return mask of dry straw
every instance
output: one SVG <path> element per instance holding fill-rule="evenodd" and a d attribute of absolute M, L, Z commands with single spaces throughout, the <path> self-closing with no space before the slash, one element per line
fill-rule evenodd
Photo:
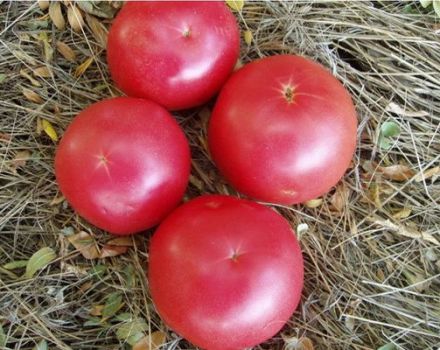
<path fill-rule="evenodd" d="M 299 232 L 306 263 L 306 282 L 301 306 L 280 334 L 259 348 L 264 349 L 434 349 L 440 346 L 440 207 L 439 159 L 440 155 L 440 47 L 438 18 L 416 3 L 380 1 L 296 1 L 288 2 L 246 3 L 241 12 L 236 12 L 245 34 L 241 58 L 243 63 L 268 55 L 290 53 L 305 55 L 319 61 L 341 80 L 353 96 L 359 115 L 358 147 L 351 169 L 334 191 L 311 206 L 277 207 Z M 77 217 L 60 196 L 53 175 L 53 159 L 57 138 L 81 109 L 98 100 L 119 94 L 110 81 L 105 58 L 105 36 L 117 3 L 83 4 L 69 10 L 70 0 L 49 7 L 46 3 L 4 2 L 0 4 L 1 29 L 0 36 L 0 187 L 0 348 L 13 349 L 70 349 L 130 349 L 128 343 L 136 344 L 137 349 L 148 349 L 162 343 L 166 349 L 193 349 L 190 345 L 166 328 L 154 312 L 145 278 L 147 241 L 143 236 L 124 242 L 111 242 L 110 247 L 124 246 L 128 249 L 107 248 L 109 237 Z M 220 177 L 208 157 L 206 130 L 210 110 L 204 107 L 176 116 L 189 137 L 193 154 L 193 168 L 188 198 L 204 193 L 235 193 Z M 38 271 L 26 274 L 26 263 L 34 255 L 32 262 L 38 261 Z M 34 254 L 49 246 L 55 253 L 42 256 Z M 80 249 L 93 249 L 92 259 L 85 259 Z M 83 241 L 69 237 L 81 231 Z"/>

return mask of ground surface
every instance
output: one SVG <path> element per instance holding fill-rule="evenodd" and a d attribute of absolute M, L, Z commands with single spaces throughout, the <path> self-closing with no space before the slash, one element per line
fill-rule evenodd
<path fill-rule="evenodd" d="M 254 34 L 252 44 L 242 43 L 242 61 L 247 62 L 258 57 L 282 53 L 302 54 L 319 61 L 341 80 L 353 95 L 359 115 L 359 142 L 352 166 L 339 186 L 320 201 L 311 204 L 278 209 L 296 227 L 302 223 L 299 235 L 306 262 L 306 281 L 301 306 L 280 334 L 260 348 L 265 349 L 322 349 L 409 349 L 434 349 L 440 346 L 440 221 L 439 138 L 440 102 L 440 28 L 434 13 L 424 10 L 415 2 L 325 2 L 297 1 L 288 3 L 247 3 L 241 13 L 236 13 L 244 31 L 248 29 Z M 61 198 L 54 180 L 53 159 L 56 143 L 48 135 L 54 136 L 50 126 L 61 136 L 71 120 L 82 108 L 105 97 L 118 95 L 109 78 L 105 57 L 105 29 L 112 20 L 100 18 L 96 8 L 88 9 L 95 17 L 81 13 L 86 23 L 75 32 L 67 21 L 66 4 L 60 5 L 67 23 L 65 30 L 58 29 L 48 15 L 35 4 L 20 2 L 0 2 L 0 232 L 0 349 L 32 349 L 39 343 L 39 349 L 129 349 L 136 337 L 151 334 L 166 349 L 193 349 L 162 324 L 152 306 L 145 277 L 148 235 L 118 243 L 129 246 L 127 253 L 99 260 L 96 246 L 103 251 L 109 236 L 78 218 Z M 187 199 L 203 193 L 234 193 L 220 177 L 207 156 L 206 131 L 209 109 L 200 108 L 176 116 L 190 139 L 193 155 L 193 171 Z M 26 272 L 26 260 L 44 246 L 54 249 L 30 265 L 43 268 Z M 87 232 L 82 241 L 75 243 L 82 253 L 68 242 L 79 231 Z M 56 7 L 52 9 L 52 18 L 61 26 Z M 100 3 L 98 10 L 108 11 L 107 5 Z M 69 46 L 75 55 L 63 46 L 60 41 Z M 88 252 L 94 259 L 84 259 Z"/>

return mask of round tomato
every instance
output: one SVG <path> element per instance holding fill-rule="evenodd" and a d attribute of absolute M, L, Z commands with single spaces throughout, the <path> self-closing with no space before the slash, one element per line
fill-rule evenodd
<path fill-rule="evenodd" d="M 199 197 L 178 208 L 163 221 L 152 238 L 149 256 L 149 279 L 152 297 L 158 312 L 166 323 L 174 330 L 199 347 L 211 350 L 235 350 L 251 347 L 269 338 L 279 331 L 290 317 L 299 303 L 303 282 L 303 260 L 299 245 L 289 223 L 273 210 L 257 203 L 228 196 L 211 195 Z"/>
<path fill-rule="evenodd" d="M 60 188 L 66 199 L 79 214 L 93 224 L 112 233 L 119 234 L 128 234 L 138 232 L 156 225 L 180 202 L 186 188 L 189 177 L 190 165 L 190 157 L 189 146 L 184 134 L 177 123 L 164 108 L 151 101 L 126 97 L 105 100 L 94 104 L 81 112 L 73 121 L 62 138 L 55 157 L 55 173 Z"/>
<path fill-rule="evenodd" d="M 253 198 L 270 202 L 290 205 L 312 199 L 324 194 L 340 180 L 349 165 L 355 149 L 357 121 L 356 113 L 350 96 L 341 83 L 320 65 L 302 57 L 290 55 L 281 55 L 261 59 L 246 65 L 234 74 L 223 87 L 217 101 L 210 121 L 208 137 L 210 149 L 213 159 L 227 180 L 239 191 Z"/>
<path fill-rule="evenodd" d="M 194 107 L 208 101 L 221 87 L 233 69 L 239 55 L 239 30 L 234 16 L 223 2 L 214 2 L 148 1 L 146 2 L 128 2 L 121 10 L 114 21 L 108 36 L 107 56 L 111 75 L 118 86 L 128 95 L 151 99 L 172 110 Z"/>

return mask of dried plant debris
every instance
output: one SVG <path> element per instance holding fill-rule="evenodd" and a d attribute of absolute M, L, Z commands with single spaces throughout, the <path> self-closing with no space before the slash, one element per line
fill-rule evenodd
<path fill-rule="evenodd" d="M 301 0 L 261 2 L 228 1 L 240 24 L 243 41 L 240 65 L 267 55 L 289 53 L 305 55 L 323 64 L 342 82 L 351 93 L 359 115 L 359 141 L 353 164 L 342 181 L 328 194 L 305 205 L 277 208 L 298 232 L 305 259 L 305 284 L 301 306 L 281 333 L 255 349 L 321 349 L 344 350 L 435 349 L 440 346 L 440 170 L 440 68 L 440 47 L 438 18 L 431 3 L 426 10 L 417 2 L 409 4 L 399 1 L 322 1 Z M 0 56 L 0 160 L 0 349 L 96 349 L 196 349 L 168 329 L 155 312 L 145 278 L 149 233 L 133 238 L 112 237 L 90 225 L 76 215 L 60 193 L 54 177 L 53 162 L 57 142 L 75 115 L 91 103 L 119 94 L 111 81 L 105 59 L 106 39 L 111 20 L 122 3 L 115 1 L 40 1 L 32 6 L 25 2 L 1 2 L 0 18 L 5 28 L 1 35 Z M 206 136 L 211 105 L 174 115 L 187 133 L 192 149 L 193 171 L 186 199 L 206 193 L 236 193 L 222 179 L 209 159 Z"/>

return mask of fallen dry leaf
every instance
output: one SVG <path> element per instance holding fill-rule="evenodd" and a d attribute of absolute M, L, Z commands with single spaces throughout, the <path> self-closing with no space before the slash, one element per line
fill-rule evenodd
<path fill-rule="evenodd" d="M 11 141 L 12 139 L 12 135 L 2 132 L 0 132 L 0 141 Z"/>
<path fill-rule="evenodd" d="M 424 178 L 424 180 L 432 178 L 430 177 L 435 177 L 440 176 L 440 166 L 436 166 L 436 167 L 431 168 L 424 171 L 420 173 L 415 176 L 414 181 L 418 182 L 422 182 Z"/>
<path fill-rule="evenodd" d="M 42 98 L 35 92 L 29 89 L 25 88 L 23 88 L 22 91 L 23 94 L 29 101 L 40 104 L 44 102 Z"/>
<path fill-rule="evenodd" d="M 52 1 L 50 4 L 49 9 L 49 15 L 51 19 L 55 25 L 59 30 L 63 30 L 65 27 L 65 20 L 62 13 L 61 8 L 60 2 L 56 1 Z"/>
<path fill-rule="evenodd" d="M 48 205 L 53 206 L 57 205 L 61 203 L 65 200 L 65 197 L 61 195 L 59 196 L 58 196 L 54 198 L 53 199 L 50 203 L 50 204 Z"/>
<path fill-rule="evenodd" d="M 92 32 L 93 36 L 97 42 L 99 44 L 104 48 L 106 48 L 107 44 L 108 31 L 107 30 L 105 26 L 95 17 L 91 15 L 87 14 L 86 15 L 86 20 L 89 27 Z"/>
<path fill-rule="evenodd" d="M 375 224 L 380 226 L 385 229 L 389 230 L 398 234 L 399 235 L 410 238 L 421 239 L 428 242 L 438 245 L 440 245 L 440 242 L 434 237 L 431 234 L 418 231 L 418 230 L 402 225 L 398 225 L 394 223 L 389 220 L 385 220 L 378 218 L 367 218 L 367 220 L 372 222 Z"/>
<path fill-rule="evenodd" d="M 50 2 L 51 1 L 45 0 L 38 0 L 38 4 L 41 10 L 45 10 L 49 8 Z"/>
<path fill-rule="evenodd" d="M 108 241 L 106 244 L 116 246 L 120 246 L 131 247 L 134 245 L 133 242 L 133 238 L 129 236 L 122 236 L 124 237 L 120 237 L 114 238 Z"/>
<path fill-rule="evenodd" d="M 386 107 L 386 111 L 388 111 L 402 116 L 411 117 L 420 117 L 429 116 L 429 113 L 425 111 L 409 111 L 393 102 L 390 102 Z"/>
<path fill-rule="evenodd" d="M 75 52 L 65 43 L 61 41 L 57 41 L 56 46 L 59 53 L 67 60 L 71 62 L 75 62 L 76 56 Z"/>
<path fill-rule="evenodd" d="M 51 76 L 51 71 L 49 67 L 45 66 L 41 66 L 33 70 L 33 74 L 38 77 L 45 78 L 47 78 Z"/>
<path fill-rule="evenodd" d="M 338 212 L 342 212 L 346 205 L 350 194 L 350 190 L 344 184 L 340 184 L 336 189 L 335 193 L 331 196 L 330 201 L 331 206 Z"/>
<path fill-rule="evenodd" d="M 93 305 L 91 309 L 90 310 L 89 314 L 93 316 L 101 316 L 102 314 L 102 310 L 103 310 L 105 305 L 101 304 L 103 305 Z"/>
<path fill-rule="evenodd" d="M 86 282 L 80 286 L 79 291 L 79 292 L 84 293 L 90 289 L 93 286 L 93 282 L 91 281 L 87 281 L 89 282 Z"/>
<path fill-rule="evenodd" d="M 380 166 L 377 168 L 378 172 L 382 174 L 385 178 L 392 180 L 399 181 L 405 181 L 409 179 L 415 175 L 415 171 L 407 166 L 405 165 L 397 164 L 399 165 L 393 165 L 385 167 Z"/>
<path fill-rule="evenodd" d="M 397 220 L 404 219 L 410 216 L 412 212 L 412 209 L 410 208 L 404 208 L 396 212 L 392 215 L 393 218 Z"/>
<path fill-rule="evenodd" d="M 323 200 L 322 198 L 318 198 L 314 199 L 304 202 L 304 205 L 308 208 L 316 208 L 320 206 L 322 204 Z"/>
<path fill-rule="evenodd" d="M 106 244 L 101 248 L 101 252 L 99 256 L 99 258 L 104 258 L 118 256 L 124 254 L 128 251 L 128 247 L 126 246 L 119 246 Z"/>
<path fill-rule="evenodd" d="M 84 258 L 89 259 L 95 259 L 99 257 L 99 253 L 94 239 L 89 233 L 82 231 L 78 233 L 67 237 L 68 241 L 82 254 Z"/>
<path fill-rule="evenodd" d="M 42 87 L 41 86 L 40 82 L 39 82 L 30 75 L 26 70 L 22 69 L 20 71 L 20 75 L 29 80 L 33 86 L 40 87 Z"/>
<path fill-rule="evenodd" d="M 288 350 L 314 350 L 314 346 L 313 343 L 310 338 L 306 337 L 302 337 L 298 338 L 297 337 L 294 337 L 290 338 L 286 338 L 284 339 L 286 343 L 285 349 Z"/>
<path fill-rule="evenodd" d="M 25 150 L 17 152 L 12 162 L 11 168 L 12 168 L 15 173 L 17 169 L 26 165 L 27 159 L 28 161 L 31 155 L 31 154 L 28 150 Z"/>
<path fill-rule="evenodd" d="M 84 25 L 84 20 L 81 11 L 74 5 L 72 5 L 68 7 L 67 15 L 69 24 L 75 32 L 80 32 Z"/>
<path fill-rule="evenodd" d="M 162 346 L 166 341 L 166 333 L 159 331 L 155 331 L 157 332 L 154 332 L 149 335 L 142 338 L 133 346 L 133 350 L 156 350 Z"/>
<path fill-rule="evenodd" d="M 85 72 L 89 67 L 93 61 L 94 59 L 94 57 L 89 57 L 81 64 L 76 68 L 74 75 L 77 78 L 84 74 Z"/>

